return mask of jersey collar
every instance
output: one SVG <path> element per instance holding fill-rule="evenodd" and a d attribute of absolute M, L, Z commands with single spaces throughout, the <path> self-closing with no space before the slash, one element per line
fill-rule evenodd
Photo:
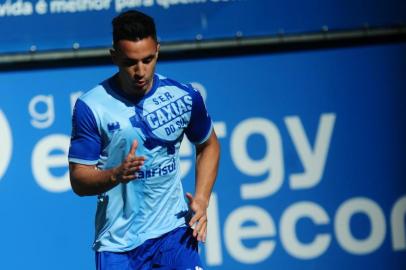
<path fill-rule="evenodd" d="M 109 87 L 113 92 L 114 96 L 118 97 L 122 100 L 126 101 L 126 103 L 137 104 L 138 104 L 154 94 L 159 85 L 159 76 L 155 73 L 153 79 L 153 84 L 149 92 L 140 98 L 136 99 L 135 98 L 127 94 L 119 88 L 119 87 L 116 80 L 117 74 L 117 73 L 111 77 L 107 80 L 107 83 Z"/>

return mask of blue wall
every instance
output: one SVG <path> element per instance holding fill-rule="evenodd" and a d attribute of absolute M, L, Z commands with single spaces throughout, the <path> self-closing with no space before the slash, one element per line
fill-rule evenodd
<path fill-rule="evenodd" d="M 75 43 L 82 48 L 111 46 L 111 28 L 110 24 L 112 17 L 120 12 L 132 8 L 136 8 L 149 14 L 155 18 L 158 28 L 158 35 L 162 41 L 193 41 L 199 34 L 203 39 L 226 38 L 234 38 L 238 32 L 247 37 L 269 35 L 274 35 L 282 31 L 286 33 L 313 32 L 320 32 L 323 26 L 328 26 L 329 30 L 362 28 L 366 23 L 370 26 L 389 26 L 406 22 L 406 2 L 401 0 L 372 0 L 368 1 L 356 0 L 325 1 L 315 0 L 302 1 L 298 0 L 279 1 L 273 0 L 115 0 L 0 0 L 0 53 L 11 52 L 27 52 L 34 47 L 39 51 L 59 49 L 71 49 Z"/>
<path fill-rule="evenodd" d="M 406 96 L 405 89 L 406 67 L 406 44 L 391 45 L 202 60 L 163 62 L 158 65 L 158 72 L 184 82 L 193 82 L 204 94 L 208 108 L 215 122 L 222 147 L 221 167 L 209 211 L 209 238 L 201 254 L 209 269 L 360 269 L 406 269 L 405 215 L 406 209 L 405 159 L 406 145 Z M 94 262 L 91 247 L 93 235 L 93 218 L 96 201 L 94 197 L 80 198 L 73 194 L 69 186 L 66 155 L 69 142 L 71 109 L 76 96 L 115 72 L 114 66 L 68 68 L 0 73 L 0 231 L 2 235 L 0 269 L 93 269 Z M 181 152 L 186 190 L 193 191 L 192 148 L 186 141 Z"/>

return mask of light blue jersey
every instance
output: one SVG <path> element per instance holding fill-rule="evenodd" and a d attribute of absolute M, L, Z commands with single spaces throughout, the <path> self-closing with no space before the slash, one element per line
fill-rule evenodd
<path fill-rule="evenodd" d="M 101 170 L 114 168 L 120 165 L 129 152 L 134 139 L 138 140 L 137 156 L 146 156 L 146 162 L 138 173 L 138 179 L 125 184 L 120 184 L 107 192 L 99 195 L 96 216 L 96 234 L 93 248 L 97 251 L 105 251 L 120 252 L 132 250 L 147 240 L 158 237 L 178 227 L 185 226 L 188 206 L 185 200 L 180 175 L 179 149 L 184 133 L 192 143 L 199 144 L 205 142 L 212 132 L 212 122 L 207 112 L 200 93 L 189 86 L 155 74 L 152 89 L 141 99 L 134 102 L 116 87 L 114 77 L 105 81 L 79 98 L 75 104 L 71 143 L 69 151 L 69 162 L 96 166 Z"/>

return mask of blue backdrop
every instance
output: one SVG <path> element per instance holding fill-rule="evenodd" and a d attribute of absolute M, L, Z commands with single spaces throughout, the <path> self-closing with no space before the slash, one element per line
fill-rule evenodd
<path fill-rule="evenodd" d="M 397 269 L 406 269 L 405 213 L 406 209 L 405 159 L 406 145 L 406 98 L 405 89 L 406 67 L 406 44 L 391 45 L 215 59 L 163 62 L 158 65 L 158 72 L 184 82 L 193 82 L 202 92 L 215 123 L 222 147 L 221 167 L 209 211 L 209 236 L 201 255 L 209 269 Z M 78 95 L 115 71 L 114 66 L 101 66 L 0 73 L 0 228 L 2 243 L 0 247 L 0 269 L 93 269 L 94 265 L 91 248 L 96 197 L 77 197 L 70 189 L 67 172 L 67 150 L 69 142 L 71 107 Z M 192 147 L 186 141 L 182 149 L 182 166 L 186 190 L 193 191 Z"/>
<path fill-rule="evenodd" d="M 371 26 L 388 26 L 406 22 L 406 2 L 401 0 L 372 0 L 368 1 L 356 0 L 323 1 L 317 0 L 302 1 L 298 0 L 279 1 L 273 0 L 92 0 L 0 0 L 0 53 L 11 52 L 27 52 L 32 48 L 41 51 L 59 49 L 71 49 L 74 45 L 82 48 L 106 46 L 111 45 L 111 19 L 120 12 L 133 8 L 143 11 L 153 16 L 156 20 L 159 38 L 163 41 L 193 41 L 199 34 L 203 39 L 226 38 L 233 38 L 239 33 L 246 37 L 268 35 L 273 35 L 282 32 L 288 33 L 320 31 L 323 26 L 327 26 L 332 30 L 352 28 L 360 28 L 367 24 Z"/>

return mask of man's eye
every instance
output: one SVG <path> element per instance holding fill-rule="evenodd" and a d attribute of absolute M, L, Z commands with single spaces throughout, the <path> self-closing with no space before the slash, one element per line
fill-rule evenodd
<path fill-rule="evenodd" d="M 129 66 L 127 67 L 135 65 L 135 62 L 133 61 L 123 61 L 123 65 L 125 66 Z"/>
<path fill-rule="evenodd" d="M 144 58 L 143 63 L 146 64 L 150 63 L 153 59 L 152 57 L 150 58 L 145 59 Z"/>

